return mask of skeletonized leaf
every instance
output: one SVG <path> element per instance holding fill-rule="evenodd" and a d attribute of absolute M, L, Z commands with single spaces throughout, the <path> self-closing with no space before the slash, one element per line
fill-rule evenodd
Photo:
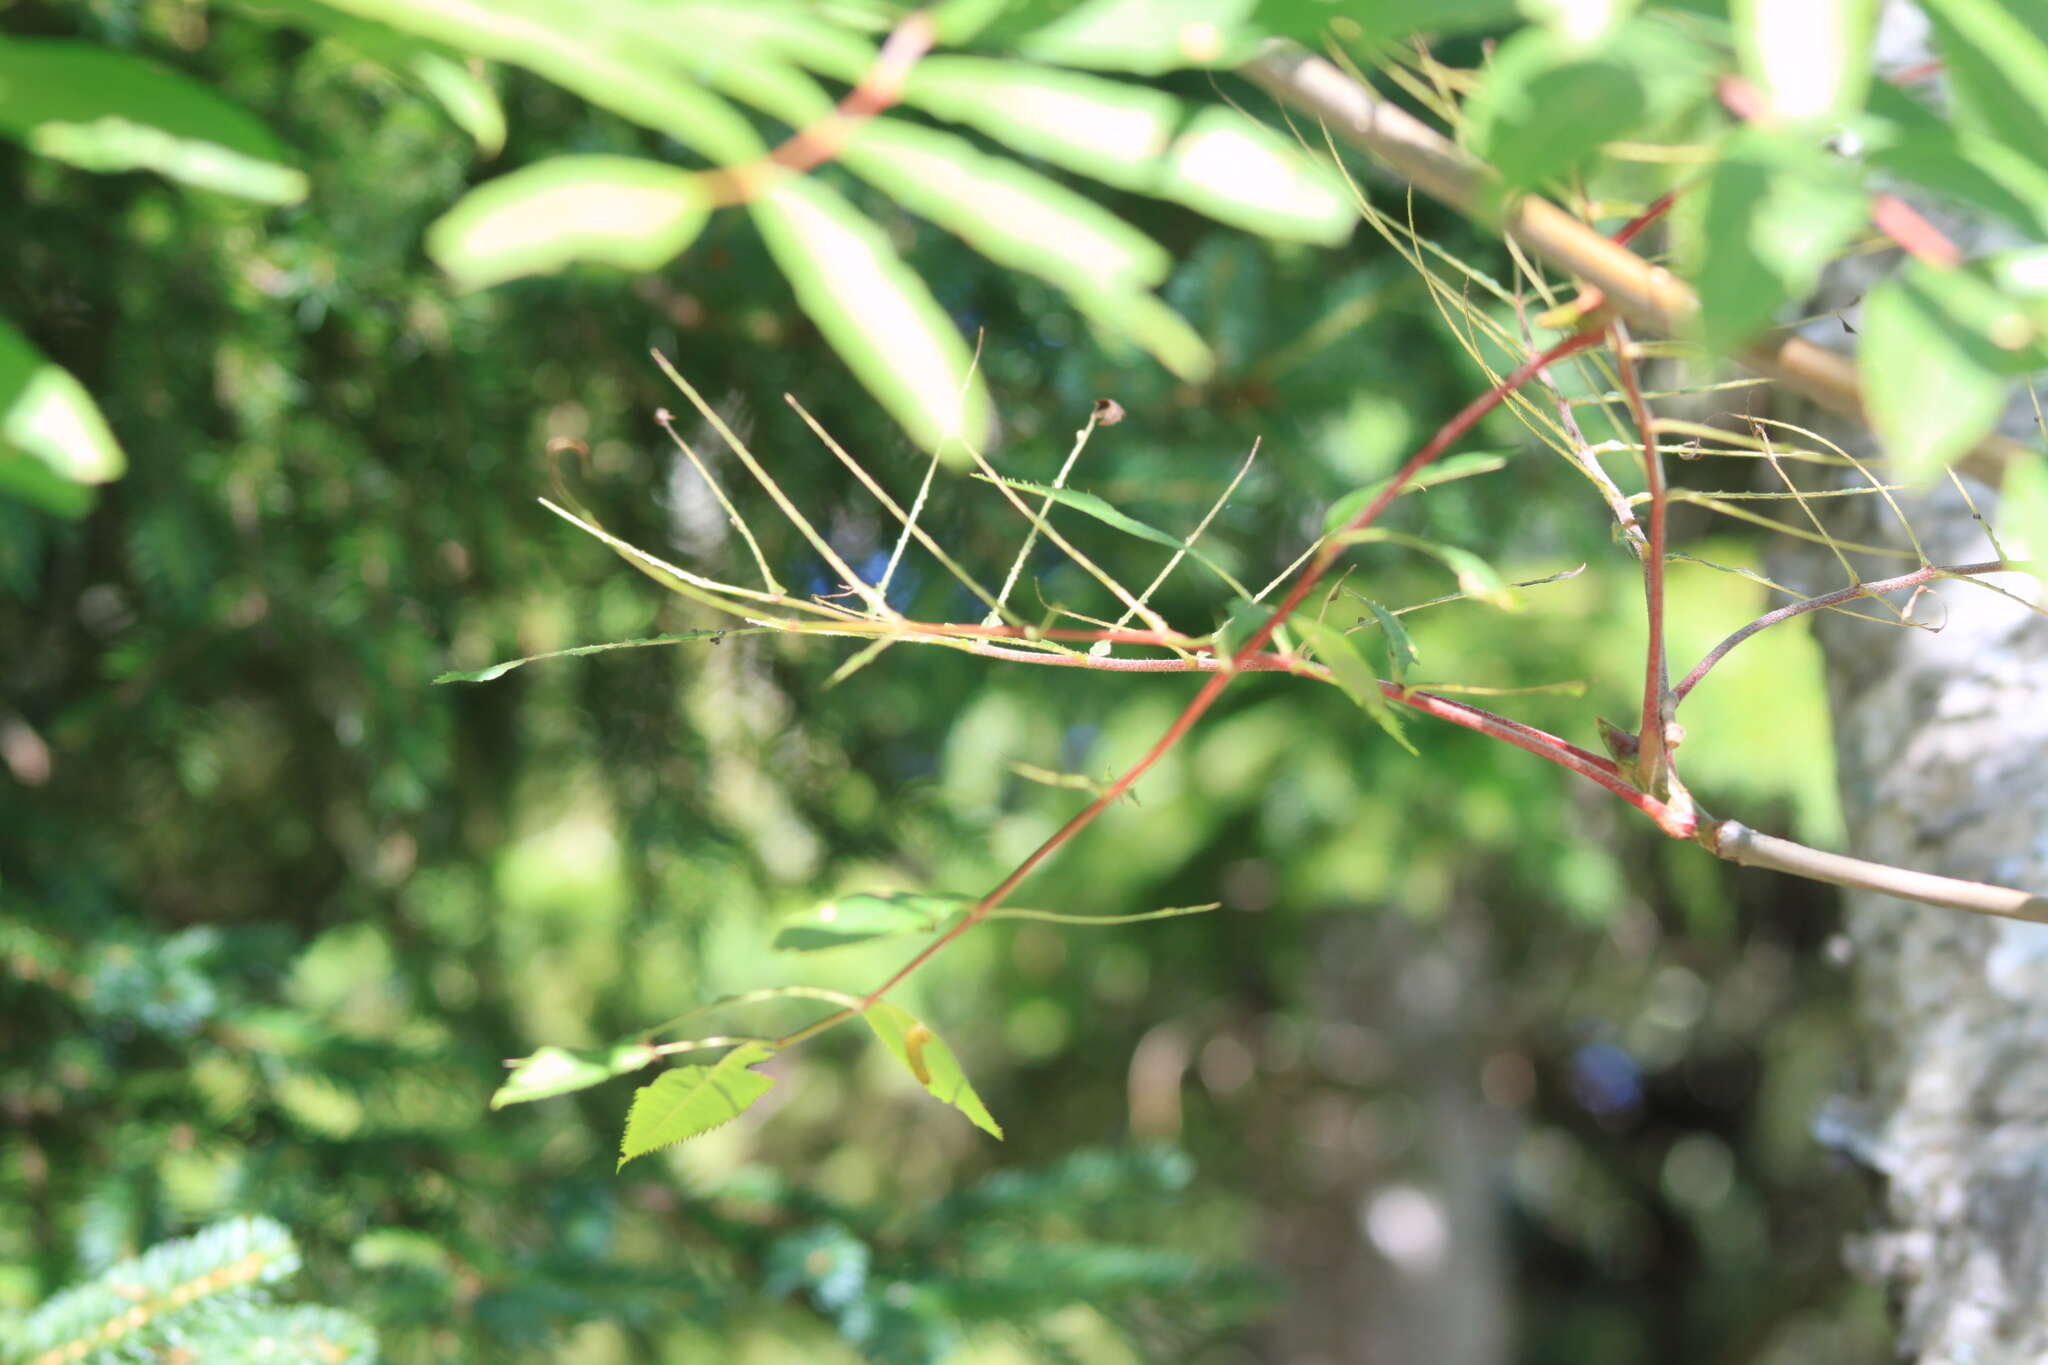
<path fill-rule="evenodd" d="M 489 181 L 468 193 L 426 231 L 427 252 L 464 289 L 482 288 L 525 275 L 553 273 L 577 262 L 595 262 L 643 272 L 660 267 L 682 251 L 700 232 L 710 211 L 701 176 L 652 161 L 620 156 L 568 156 L 551 158 Z"/>
<path fill-rule="evenodd" d="M 975 897 L 953 894 L 918 893 L 862 894 L 840 897 L 783 925 L 772 946 L 783 950 L 811 951 L 848 945 L 884 937 L 933 932 L 942 929 L 975 903 Z"/>
<path fill-rule="evenodd" d="M 1010 146 L 1121 188 L 1175 200 L 1221 221 L 1275 237 L 1334 245 L 1348 237 L 1359 216 L 1341 175 L 1272 130 L 1229 108 L 1190 106 L 1157 89 L 1009 61 L 948 56 L 925 59 L 906 83 L 905 99 L 944 118 L 964 123 Z"/>
<path fill-rule="evenodd" d="M 718 639 L 729 632 L 718 630 L 698 630 L 667 635 L 575 647 L 504 661 L 479 670 L 444 672 L 433 680 L 436 685 L 457 682 L 482 683 L 492 681 L 523 665 L 552 658 L 587 655 L 619 649 L 666 645 L 705 639 Z"/>
<path fill-rule="evenodd" d="M 287 163 L 284 145 L 253 115 L 190 78 L 147 59 L 81 40 L 0 38 L 0 131 L 40 153 L 94 172 L 150 170 L 182 182 L 269 204 L 298 203 L 308 192 L 307 176 Z"/>
<path fill-rule="evenodd" d="M 80 516 L 91 507 L 90 485 L 117 479 L 125 468 L 125 457 L 95 403 L 81 384 L 65 370 L 46 359 L 6 322 L 0 320 L 0 489 L 63 516 Z"/>
<path fill-rule="evenodd" d="M 800 305 L 851 369 L 918 443 L 961 465 L 967 463 L 960 441 L 980 443 L 993 425 L 993 407 L 981 377 L 970 374 L 971 357 L 957 330 L 923 283 L 894 253 L 881 230 L 828 187 L 811 178 L 790 178 L 749 205 L 753 218 L 777 263 L 790 280 Z"/>
<path fill-rule="evenodd" d="M 1318 659 L 1327 667 L 1342 690 L 1349 696 L 1393 739 L 1412 754 L 1418 753 L 1407 739 L 1400 719 L 1381 690 L 1378 681 L 1349 638 L 1339 630 L 1320 621 L 1301 618 L 1293 623 L 1305 642 L 1313 648 Z"/>
<path fill-rule="evenodd" d="M 1486 453 L 1469 453 L 1447 457 L 1425 467 L 1403 485 L 1401 495 L 1447 483 L 1492 472 L 1503 468 L 1507 462 L 1506 456 Z M 1342 529 L 1384 491 L 1390 480 L 1383 479 L 1344 495 L 1332 503 L 1325 519 L 1325 534 L 1332 534 Z"/>
<path fill-rule="evenodd" d="M 888 1001 L 878 1001 L 865 1010 L 864 1017 L 886 1048 L 899 1059 L 929 1093 L 963 1113 L 975 1125 L 999 1139 L 1004 1135 L 965 1075 L 950 1047 L 924 1024 L 900 1007 Z"/>
<path fill-rule="evenodd" d="M 552 1046 L 542 1048 L 519 1063 L 490 1099 L 490 1108 L 495 1109 L 571 1093 L 644 1067 L 656 1061 L 658 1055 L 649 1044 L 637 1040 L 602 1049 L 575 1050 Z"/>
<path fill-rule="evenodd" d="M 773 1054 L 767 1046 L 750 1043 L 735 1048 L 712 1066 L 685 1066 L 671 1069 L 636 1093 L 621 1142 L 619 1166 L 637 1157 L 707 1132 L 741 1114 L 773 1086 L 774 1079 L 748 1068 Z"/>

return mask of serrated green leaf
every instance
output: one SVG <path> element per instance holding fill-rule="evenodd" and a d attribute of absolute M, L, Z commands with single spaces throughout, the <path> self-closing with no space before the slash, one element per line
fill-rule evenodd
<path fill-rule="evenodd" d="M 1774 116 L 1792 122 L 1839 119 L 1861 106 L 1869 76 L 1870 55 L 1877 8 L 1875 0 L 1803 0 L 1790 4 L 1777 0 L 1737 0 L 1733 7 L 1738 52 L 1746 75 L 1764 95 Z"/>
<path fill-rule="evenodd" d="M 0 38 L 0 132 L 40 153 L 87 170 L 105 172 L 151 170 L 177 181 L 270 204 L 290 204 L 305 198 L 309 185 L 305 174 L 287 164 L 285 148 L 256 117 L 192 79 L 148 59 L 80 40 Z"/>
<path fill-rule="evenodd" d="M 1689 271 L 1700 296 L 1699 329 L 1706 346 L 1720 352 L 1735 350 L 1768 324 L 1784 304 L 1811 291 L 1824 265 L 1860 230 L 1867 218 L 1866 197 L 1854 171 L 1819 147 L 1801 138 L 1760 128 L 1743 128 L 1730 135 L 1704 189 L 1686 201 L 1686 221 L 1693 227 Z"/>
<path fill-rule="evenodd" d="M 1382 628 L 1387 645 L 1390 676 L 1395 683 L 1405 687 L 1408 670 L 1417 659 L 1417 653 L 1411 637 L 1396 615 L 1381 604 L 1369 598 L 1360 598 Z"/>
<path fill-rule="evenodd" d="M 905 100 L 1025 152 L 1121 188 L 1181 202 L 1220 221 L 1279 238 L 1334 244 L 1348 237 L 1359 216 L 1342 176 L 1279 134 L 1228 108 L 1189 106 L 1160 90 L 1011 61 L 945 56 L 925 59 L 906 83 Z"/>
<path fill-rule="evenodd" d="M 553 273 L 581 261 L 645 272 L 659 268 L 680 253 L 700 232 L 710 211 L 703 177 L 639 157 L 565 156 L 550 158 L 487 182 L 466 194 L 426 231 L 427 253 L 464 289 L 484 288 L 520 276 Z"/>
<path fill-rule="evenodd" d="M 490 1099 L 492 1110 L 578 1091 L 652 1064 L 659 1056 L 649 1044 L 637 1040 L 602 1049 L 575 1050 L 558 1047 L 544 1047 L 520 1062 Z"/>
<path fill-rule="evenodd" d="M 105 419 L 83 386 L 69 373 L 42 356 L 19 332 L 0 320 L 0 488 L 62 516 L 82 516 L 93 500 L 87 486 L 118 478 L 125 468 L 125 457 Z"/>
<path fill-rule="evenodd" d="M 2005 368 L 2012 359 L 1965 319 L 1957 306 L 1961 273 L 1934 271 L 1914 261 L 1892 278 L 1881 282 L 1866 295 L 1861 318 L 1858 363 L 1871 422 L 1904 477 L 1928 477 L 1964 453 L 1995 425 L 2003 409 L 2008 383 Z"/>
<path fill-rule="evenodd" d="M 947 893 L 894 893 L 883 895 L 861 893 L 838 898 L 784 924 L 772 944 L 780 950 L 811 951 L 838 947 L 885 937 L 935 932 L 948 926 L 976 902 L 974 897 Z"/>
<path fill-rule="evenodd" d="M 669 1070 L 636 1093 L 621 1141 L 619 1167 L 642 1155 L 710 1131 L 743 1113 L 774 1085 L 774 1079 L 748 1068 L 774 1054 L 766 1045 L 749 1043 L 735 1048 L 712 1066 L 683 1066 Z"/>
<path fill-rule="evenodd" d="M 1470 453 L 1446 457 L 1427 466 L 1404 484 L 1400 495 L 1496 471 L 1506 466 L 1507 458 L 1503 455 L 1488 453 Z M 1391 480 L 1384 479 L 1348 493 L 1333 502 L 1325 518 L 1324 534 L 1333 534 L 1340 530 L 1375 500 L 1384 490 Z"/>
<path fill-rule="evenodd" d="M 902 1062 L 928 1093 L 959 1110 L 978 1127 L 1000 1139 L 1003 1135 L 964 1073 L 954 1053 L 942 1039 L 905 1010 L 884 999 L 868 1007 L 863 1016 L 885 1047 Z"/>
<path fill-rule="evenodd" d="M 444 672 L 432 680 L 436 685 L 457 682 L 482 683 L 492 681 L 515 669 L 530 663 L 555 658 L 586 655 L 620 649 L 667 645 L 705 639 L 718 639 L 731 632 L 716 630 L 698 630 L 660 636 L 573 647 L 505 661 L 477 670 Z"/>
<path fill-rule="evenodd" d="M 840 154 L 842 162 L 905 206 L 965 240 L 992 261 L 1045 278 L 1065 291 L 1087 288 L 1121 290 L 1156 284 L 1165 278 L 1172 263 L 1166 249 L 1097 204 L 1009 159 L 984 154 L 964 138 L 898 120 L 874 119 L 859 128 Z"/>
<path fill-rule="evenodd" d="M 765 143 L 744 116 L 717 95 L 693 83 L 679 71 L 669 50 L 622 26 L 640 16 L 637 7 L 614 12 L 605 7 L 566 6 L 542 0 L 324 0 L 334 8 L 477 55 L 522 66 L 597 105 L 682 142 L 721 164 L 735 165 L 766 155 Z"/>
<path fill-rule="evenodd" d="M 1531 188 L 1580 167 L 1603 144 L 1631 133 L 1650 107 L 1644 75 L 1620 50 L 1584 48 L 1547 29 L 1529 27 L 1503 42 L 1466 108 L 1472 148 L 1493 165 L 1509 188 Z"/>
<path fill-rule="evenodd" d="M 1412 754 L 1418 753 L 1405 735 L 1401 721 L 1381 689 L 1378 680 L 1358 652 L 1352 641 L 1341 631 L 1323 622 L 1302 618 L 1293 623 L 1305 643 L 1313 649 L 1317 659 L 1327 667 L 1342 690 L 1355 702 L 1393 739 Z"/>
<path fill-rule="evenodd" d="M 805 312 L 865 386 L 920 445 L 959 465 L 968 462 L 961 440 L 981 444 L 993 425 L 993 406 L 979 374 L 970 375 L 970 354 L 953 324 L 918 277 L 894 253 L 881 230 L 836 193 L 814 179 L 792 177 L 749 206 L 755 222 Z"/>

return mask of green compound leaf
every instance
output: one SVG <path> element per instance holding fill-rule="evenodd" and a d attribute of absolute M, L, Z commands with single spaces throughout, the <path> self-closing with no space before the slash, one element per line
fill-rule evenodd
<path fill-rule="evenodd" d="M 1419 754 L 1405 734 L 1400 718 L 1388 701 L 1377 680 L 1351 640 L 1341 631 L 1323 622 L 1301 618 L 1292 623 L 1307 645 L 1313 649 L 1318 660 L 1328 667 L 1337 684 L 1393 739 L 1412 754 Z"/>
<path fill-rule="evenodd" d="M 1425 467 L 1403 485 L 1400 496 L 1416 491 L 1493 472 L 1505 467 L 1507 459 L 1504 455 L 1485 453 L 1470 453 L 1447 457 Z M 1325 534 L 1334 534 L 1344 527 L 1384 491 L 1390 480 L 1383 479 L 1344 495 L 1332 504 L 1325 518 Z"/>
<path fill-rule="evenodd" d="M 976 902 L 974 897 L 948 893 L 896 893 L 881 895 L 862 893 L 836 899 L 783 925 L 772 945 L 781 950 L 812 951 L 849 945 L 879 938 L 933 932 L 947 927 Z"/>
<path fill-rule="evenodd" d="M 18 332 L 0 320 L 0 491 L 65 517 L 81 517 L 92 505 L 91 485 L 116 479 L 125 470 L 125 458 L 102 414 L 82 385 L 69 373 L 46 359 Z"/>
<path fill-rule="evenodd" d="M 552 1046 L 542 1048 L 520 1062 L 489 1100 L 493 1111 L 513 1104 L 524 1103 L 571 1093 L 652 1064 L 660 1055 L 647 1043 L 636 1040 L 607 1048 L 575 1050 Z"/>
<path fill-rule="evenodd" d="M 701 231 L 710 211 L 702 176 L 640 158 L 593 155 L 550 158 L 488 182 L 469 192 L 427 229 L 427 252 L 464 289 L 484 288 L 519 276 L 554 273 L 581 261 L 640 271 L 653 271 L 682 252 Z"/>
<path fill-rule="evenodd" d="M 903 1009 L 887 1001 L 879 1001 L 868 1007 L 863 1016 L 886 1048 L 897 1057 L 930 1094 L 961 1111 L 975 1125 L 999 1139 L 1004 1135 L 965 1075 L 950 1047 L 925 1025 Z"/>
<path fill-rule="evenodd" d="M 1743 128 L 1730 135 L 1709 180 L 1684 219 L 1692 226 L 1691 277 L 1700 295 L 1699 329 L 1705 345 L 1719 352 L 1733 351 L 1763 329 L 1786 302 L 1810 292 L 1823 266 L 1860 230 L 1867 218 L 1866 198 L 1855 172 L 1813 142 L 1759 128 Z"/>
<path fill-rule="evenodd" d="M 1020 151 L 1124 189 L 1174 200 L 1224 222 L 1273 237 L 1329 244 L 1345 241 L 1359 217 L 1343 177 L 1276 132 L 1229 108 L 1190 106 L 1157 89 L 1010 61 L 950 56 L 927 58 L 906 83 L 905 100 L 944 118 L 963 123 Z"/>
<path fill-rule="evenodd" d="M 696 630 L 667 635 L 574 647 L 505 661 L 477 670 L 444 672 L 433 680 L 436 685 L 457 682 L 482 683 L 492 681 L 515 669 L 530 663 L 555 658 L 586 655 L 620 649 L 666 645 L 705 639 L 715 640 L 733 632 L 718 630 Z"/>
<path fill-rule="evenodd" d="M 774 1079 L 748 1068 L 774 1054 L 766 1045 L 751 1043 L 736 1047 L 712 1066 L 684 1066 L 669 1070 L 636 1093 L 621 1142 L 619 1167 L 638 1157 L 714 1129 L 743 1113 L 773 1086 Z"/>
<path fill-rule="evenodd" d="M 0 132 L 39 153 L 93 172 L 154 171 L 173 180 L 269 204 L 295 204 L 308 194 L 306 175 L 286 163 L 286 149 L 254 115 L 213 93 L 205 85 L 147 59 L 90 42 L 50 39 L 0 39 Z"/>
<path fill-rule="evenodd" d="M 1888 453 L 1908 478 L 1929 476 L 1961 455 L 1996 424 L 2004 405 L 2014 354 L 1996 345 L 1986 333 L 2001 299 L 1983 282 L 1961 271 L 1936 271 L 1916 262 L 1871 290 L 1864 301 L 1858 361 L 1871 420 Z"/>
<path fill-rule="evenodd" d="M 790 178 L 749 206 L 755 222 L 807 315 L 860 380 L 920 445 L 961 466 L 968 463 L 961 441 L 980 443 L 993 426 L 993 407 L 983 380 L 970 371 L 971 357 L 956 328 L 920 279 L 895 255 L 881 229 L 828 187 L 811 178 Z"/>

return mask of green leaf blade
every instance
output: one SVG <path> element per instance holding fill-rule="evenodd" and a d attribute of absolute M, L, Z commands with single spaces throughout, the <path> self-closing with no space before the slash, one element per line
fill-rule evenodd
<path fill-rule="evenodd" d="M 0 488 L 61 516 L 82 516 L 92 504 L 90 486 L 111 481 L 125 472 L 126 457 L 95 402 L 74 376 L 48 360 L 5 321 L 0 321 Z"/>
<path fill-rule="evenodd" d="M 1328 669 L 1340 688 L 1372 718 L 1386 733 L 1411 754 L 1420 755 L 1405 735 L 1404 727 L 1381 689 L 1380 684 L 1350 639 L 1341 631 L 1323 622 L 1302 618 L 1293 622 L 1294 627 Z"/>
<path fill-rule="evenodd" d="M 900 1007 L 884 999 L 869 1006 L 863 1016 L 880 1041 L 907 1068 L 928 1093 L 957 1109 L 979 1128 L 1001 1140 L 1003 1131 L 991 1116 L 948 1045 L 920 1021 Z"/>
<path fill-rule="evenodd" d="M 572 1093 L 652 1064 L 659 1057 L 651 1045 L 635 1040 L 603 1049 L 571 1049 L 545 1046 L 520 1062 L 489 1100 L 492 1110 Z"/>
<path fill-rule="evenodd" d="M 666 264 L 693 242 L 708 218 L 709 205 L 702 177 L 652 161 L 620 156 L 566 156 L 550 158 L 490 181 L 469 192 L 427 229 L 428 254 L 465 290 L 485 288 L 520 276 L 554 273 L 582 261 L 646 272 Z"/>
<path fill-rule="evenodd" d="M 1963 454 L 1995 425 L 2004 407 L 2008 383 L 2004 369 L 2012 360 L 1970 322 L 1967 280 L 1960 272 L 1939 272 L 1915 263 L 1872 289 L 1864 301 L 1858 362 L 1871 420 L 1888 453 L 1907 478 L 1928 477 Z"/>
<path fill-rule="evenodd" d="M 947 927 L 976 902 L 973 897 L 948 893 L 896 893 L 881 895 L 862 893 L 838 898 L 783 925 L 772 944 L 778 950 L 817 951 L 889 937 L 936 932 Z"/>
<path fill-rule="evenodd" d="M 671 1069 L 636 1093 L 621 1141 L 619 1167 L 638 1157 L 705 1133 L 737 1117 L 774 1086 L 774 1079 L 749 1068 L 774 1054 L 763 1044 L 748 1043 L 735 1048 L 712 1066 L 687 1066 Z"/>

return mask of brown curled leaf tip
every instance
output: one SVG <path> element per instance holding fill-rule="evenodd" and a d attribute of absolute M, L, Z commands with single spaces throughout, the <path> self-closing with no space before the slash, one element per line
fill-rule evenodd
<path fill-rule="evenodd" d="M 1101 398 L 1095 401 L 1093 412 L 1093 419 L 1098 426 L 1113 426 L 1125 419 L 1125 410 L 1115 399 Z"/>

